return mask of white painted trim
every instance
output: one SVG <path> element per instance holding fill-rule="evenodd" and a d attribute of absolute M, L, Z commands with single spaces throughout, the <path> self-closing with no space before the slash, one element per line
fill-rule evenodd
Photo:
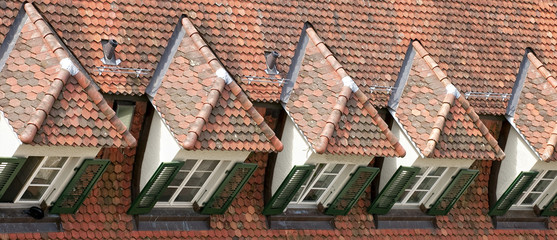
<path fill-rule="evenodd" d="M 100 147 L 82 147 L 60 146 L 44 146 L 36 145 L 22 144 L 13 155 L 18 157 L 39 156 L 53 156 L 74 157 L 91 158 L 95 158 L 101 149 Z"/>

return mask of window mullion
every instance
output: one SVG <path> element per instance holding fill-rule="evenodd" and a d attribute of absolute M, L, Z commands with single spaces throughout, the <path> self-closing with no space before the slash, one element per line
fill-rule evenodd
<path fill-rule="evenodd" d="M 325 188 L 323 193 L 319 198 L 317 201 L 317 203 L 319 203 L 323 201 L 321 200 L 330 195 L 329 191 L 333 186 L 334 184 L 332 183 L 336 181 L 338 176 L 342 174 L 347 167 L 349 165 L 345 164 L 342 164 L 342 168 L 337 172 L 339 173 L 329 173 L 328 175 L 334 176 L 334 177 L 329 185 Z"/>
<path fill-rule="evenodd" d="M 203 160 L 204 159 L 198 159 L 196 163 L 194 165 L 190 170 L 185 170 L 183 171 L 189 172 L 185 177 L 181 184 L 177 187 L 177 189 L 169 200 L 168 202 L 172 205 L 179 194 L 183 189 L 185 185 L 189 180 L 197 168 Z M 192 159 L 187 159 L 183 162 L 185 163 L 187 160 L 191 160 Z"/>
<path fill-rule="evenodd" d="M 317 170 L 319 167 L 319 165 L 317 165 L 312 171 L 312 172 L 311 176 L 307 179 L 307 182 L 300 187 L 300 196 L 298 196 L 298 199 L 294 200 L 295 204 L 300 204 L 305 197 L 306 193 L 306 190 L 309 189 L 312 179 L 315 179 L 314 176 L 317 172 Z"/>
<path fill-rule="evenodd" d="M 209 183 L 212 177 L 214 172 L 222 167 L 224 167 L 228 168 L 231 162 L 229 161 L 218 161 L 218 163 L 212 171 L 208 171 L 209 172 L 211 173 L 206 180 L 201 186 L 195 188 L 199 188 L 199 190 L 193 198 L 192 197 L 191 203 L 193 203 L 195 202 L 203 196 L 207 191 L 207 187 L 206 187 Z M 213 184 L 217 187 L 219 183 L 211 183 Z M 226 164 L 226 166 L 223 165 Z M 203 171 L 206 172 L 208 172 L 207 171 Z"/>
<path fill-rule="evenodd" d="M 523 202 L 533 190 L 537 184 L 541 181 L 543 177 L 541 176 L 544 176 L 548 170 L 545 170 L 539 174 L 538 175 L 534 180 L 532 184 L 530 185 L 526 191 L 524 191 L 522 197 L 512 206 L 519 206 L 523 204 Z M 537 198 L 536 201 L 532 204 L 528 204 L 528 206 L 535 205 L 535 204 L 538 200 Z"/>
<path fill-rule="evenodd" d="M 418 179 L 414 185 L 410 190 L 409 192 L 401 202 L 401 204 L 407 204 L 408 199 L 410 198 L 417 189 L 420 184 L 422 183 L 425 178 L 429 173 L 432 169 L 434 167 L 428 167 L 425 172 L 421 175 L 416 175 L 415 178 L 419 178 Z"/>
<path fill-rule="evenodd" d="M 22 189 L 17 196 L 14 201 L 15 202 L 19 202 L 22 196 L 30 185 L 31 185 L 31 183 L 36 176 L 43 165 L 45 164 L 47 157 L 43 157 L 41 161 L 38 166 L 33 173 L 27 180 L 24 185 Z"/>
<path fill-rule="evenodd" d="M 313 178 L 309 178 L 312 179 L 312 182 L 308 182 L 308 184 L 307 186 L 302 193 L 297 203 L 299 203 L 303 202 L 303 200 L 307 195 L 313 188 L 313 187 L 321 177 L 323 175 L 327 168 L 330 164 L 325 164 L 325 165 L 321 170 L 321 172 L 317 173 L 317 177 Z"/>

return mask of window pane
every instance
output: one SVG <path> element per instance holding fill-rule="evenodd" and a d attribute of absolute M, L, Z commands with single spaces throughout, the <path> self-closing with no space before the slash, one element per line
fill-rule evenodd
<path fill-rule="evenodd" d="M 43 167 L 47 167 L 60 168 L 63 166 L 67 159 L 67 157 L 48 157 L 43 166 Z"/>
<path fill-rule="evenodd" d="M 553 179 L 557 178 L 557 171 L 551 170 L 552 171 L 548 171 L 544 176 L 544 178 L 548 178 Z"/>
<path fill-rule="evenodd" d="M 541 194 L 539 193 L 530 193 L 524 200 L 522 203 L 523 204 L 533 204 Z"/>
<path fill-rule="evenodd" d="M 548 186 L 551 182 L 551 180 L 540 180 L 537 185 L 533 188 L 533 191 L 543 192 Z"/>
<path fill-rule="evenodd" d="M 410 203 L 419 203 L 424 196 L 426 195 L 427 191 L 415 191 L 408 200 L 407 202 Z"/>
<path fill-rule="evenodd" d="M 445 167 L 439 167 L 431 171 L 430 172 L 428 175 L 431 176 L 441 176 L 447 168 Z"/>
<path fill-rule="evenodd" d="M 32 180 L 31 184 L 49 184 L 53 181 L 57 174 L 58 174 L 59 170 L 55 170 L 41 169 L 37 174 L 33 180 Z"/>
<path fill-rule="evenodd" d="M 181 171 L 177 173 L 175 177 L 171 182 L 169 186 L 179 186 L 184 180 L 189 173 L 190 172 L 181 172 Z"/>
<path fill-rule="evenodd" d="M 345 164 L 333 164 L 329 165 L 325 171 L 327 173 L 339 173 L 342 169 L 344 165 Z"/>
<path fill-rule="evenodd" d="M 403 200 L 410 192 L 409 190 L 406 190 L 397 201 L 398 202 L 402 202 Z"/>
<path fill-rule="evenodd" d="M 180 201 L 191 202 L 199 190 L 199 188 L 184 188 L 179 194 L 177 198 L 176 197 L 176 201 Z"/>
<path fill-rule="evenodd" d="M 204 160 L 198 167 L 196 170 L 199 171 L 211 171 L 215 169 L 219 162 L 218 160 Z"/>
<path fill-rule="evenodd" d="M 418 189 L 424 190 L 428 190 L 432 188 L 432 187 L 438 179 L 439 178 L 427 177 L 426 177 L 419 186 Z"/>
<path fill-rule="evenodd" d="M 407 189 L 412 189 L 417 182 L 420 178 L 421 177 L 416 175 L 415 177 L 410 180 L 408 185 Z"/>
<path fill-rule="evenodd" d="M 45 186 L 29 186 L 22 196 L 20 200 L 25 201 L 38 201 L 46 191 L 49 188 Z"/>
<path fill-rule="evenodd" d="M 316 182 L 313 186 L 313 188 L 326 188 L 331 185 L 336 176 L 334 175 L 322 175 Z"/>
<path fill-rule="evenodd" d="M 178 189 L 176 188 L 167 187 L 162 193 L 158 201 L 159 202 L 166 202 L 170 201 L 170 200 L 172 196 L 175 192 Z"/>
<path fill-rule="evenodd" d="M 197 173 L 193 173 L 191 177 L 186 184 L 186 186 L 197 186 L 201 187 L 204 184 L 211 174 L 210 172 L 203 173 L 199 173 L 195 172 Z"/>
<path fill-rule="evenodd" d="M 322 194 L 323 194 L 325 190 L 319 190 L 311 189 L 306 196 L 303 201 L 306 202 L 317 201 Z"/>
<path fill-rule="evenodd" d="M 182 170 L 191 170 L 196 163 L 198 161 L 193 159 L 188 159 L 188 161 L 187 159 L 181 169 Z"/>

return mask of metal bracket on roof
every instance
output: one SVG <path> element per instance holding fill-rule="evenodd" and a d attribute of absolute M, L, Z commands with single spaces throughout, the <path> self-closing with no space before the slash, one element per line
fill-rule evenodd
<path fill-rule="evenodd" d="M 482 98 L 488 99 L 491 98 L 498 98 L 504 101 L 512 95 L 508 93 L 503 93 L 485 92 L 475 92 L 469 91 L 465 93 L 465 98 L 468 99 L 469 97 Z"/>
<path fill-rule="evenodd" d="M 396 90 L 396 87 L 390 86 L 378 86 L 374 85 L 369 87 L 370 91 L 370 93 L 377 92 L 386 92 L 384 93 L 389 94 L 393 91 Z"/>
<path fill-rule="evenodd" d="M 248 76 L 244 76 L 244 78 L 242 82 L 247 82 L 247 84 L 251 84 L 253 82 L 272 83 L 278 83 L 279 86 L 281 86 L 289 81 L 290 81 L 290 79 L 282 78 L 266 77 Z"/>
<path fill-rule="evenodd" d="M 127 74 L 135 74 L 137 78 L 141 75 L 147 75 L 151 71 L 150 69 L 134 68 L 111 67 L 109 66 L 101 66 L 99 67 L 95 67 L 98 69 L 94 70 L 100 74 L 98 75 L 102 75 L 102 73 L 108 73 Z"/>

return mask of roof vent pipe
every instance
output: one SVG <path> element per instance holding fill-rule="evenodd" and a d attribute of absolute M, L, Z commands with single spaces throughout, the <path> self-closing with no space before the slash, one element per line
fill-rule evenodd
<path fill-rule="evenodd" d="M 118 44 L 117 40 L 112 39 L 108 40 L 104 39 L 100 41 L 102 42 L 101 43 L 103 50 L 104 57 L 100 60 L 106 65 L 118 65 L 122 62 L 121 61 L 120 59 L 116 59 L 115 54 L 115 49 Z"/>
<path fill-rule="evenodd" d="M 266 73 L 270 75 L 274 75 L 279 74 L 276 64 L 277 59 L 280 55 L 281 54 L 276 51 L 266 51 L 265 54 L 267 68 L 265 71 Z"/>

